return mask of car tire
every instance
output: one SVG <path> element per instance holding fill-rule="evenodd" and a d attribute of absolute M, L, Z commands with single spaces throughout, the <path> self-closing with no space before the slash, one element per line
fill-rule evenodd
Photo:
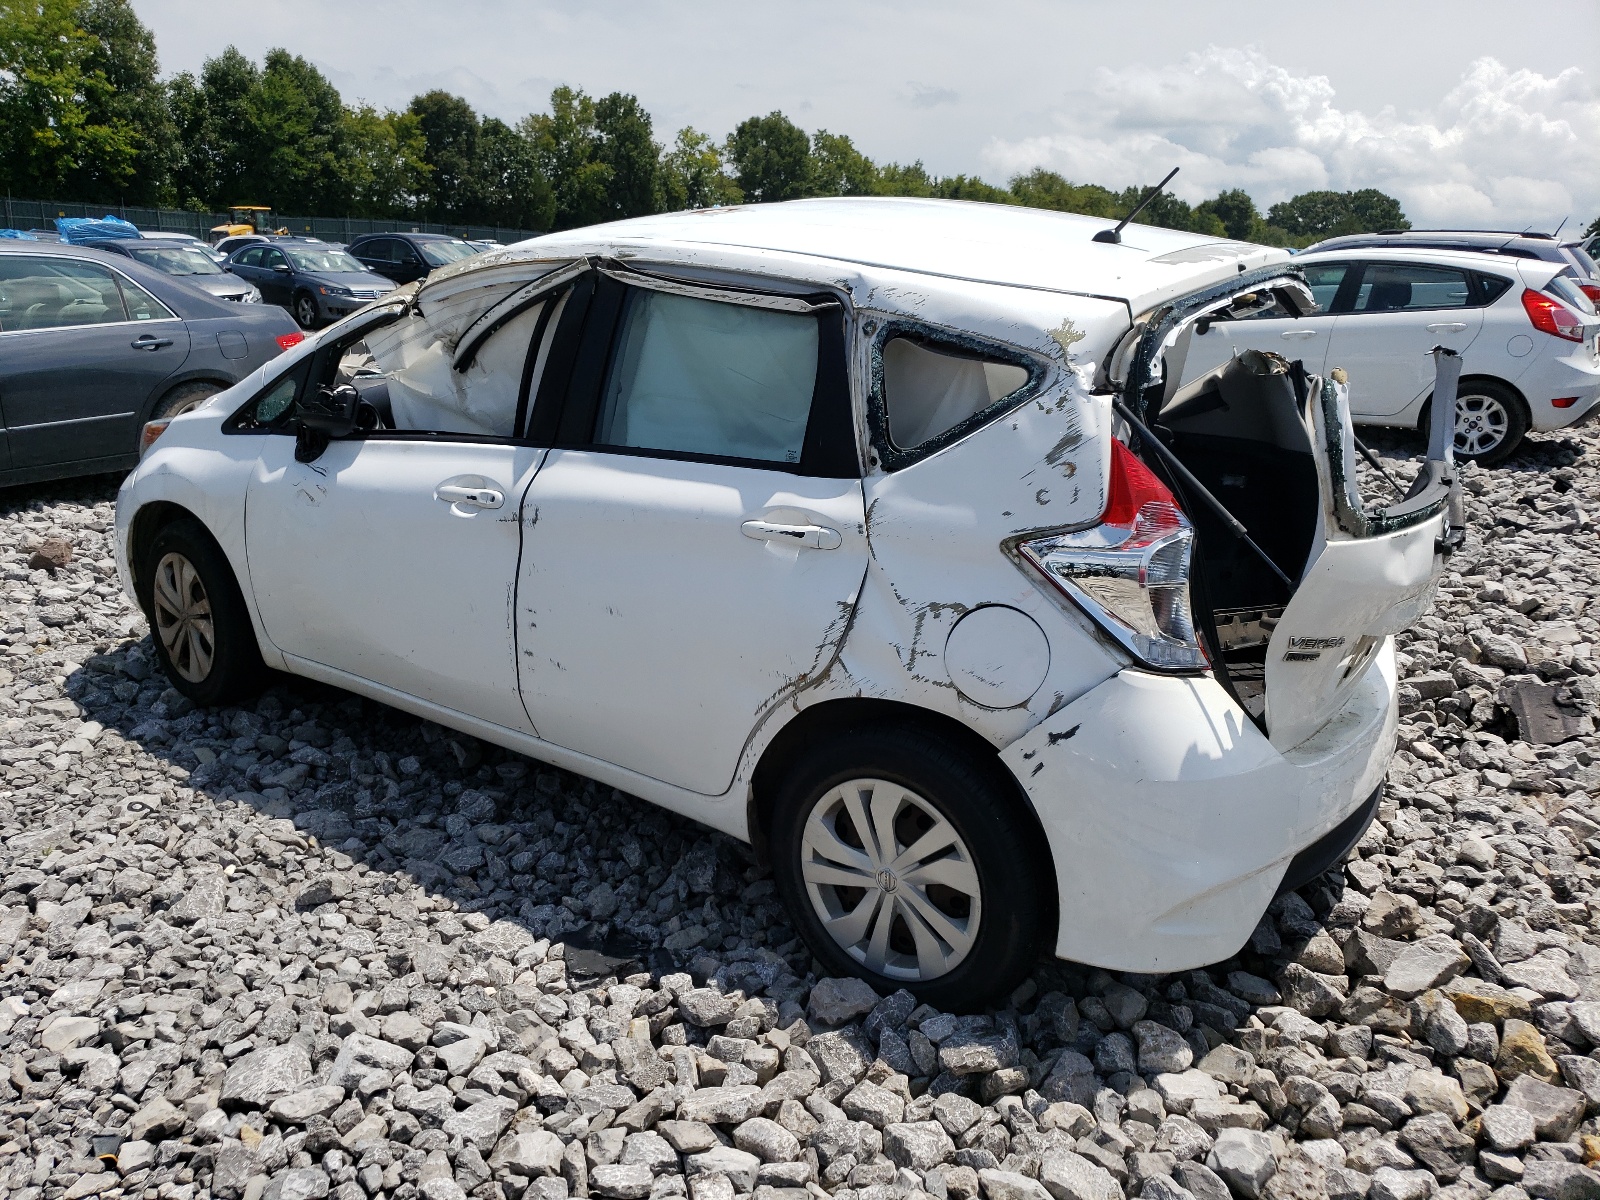
<path fill-rule="evenodd" d="M 1528 430 L 1529 416 L 1521 398 L 1509 388 L 1492 380 L 1468 379 L 1460 383 L 1457 396 L 1457 422 L 1454 448 L 1456 459 L 1473 461 L 1483 466 L 1492 466 L 1504 461 L 1520 447 Z M 1426 437 L 1430 416 L 1430 406 L 1425 404 L 1419 426 Z"/>
<path fill-rule="evenodd" d="M 833 974 L 860 976 L 884 996 L 902 987 L 947 1012 L 977 1009 L 1010 993 L 1032 968 L 1054 923 L 1054 887 L 1038 830 L 1007 770 L 997 761 L 972 753 L 943 736 L 911 727 L 885 726 L 843 730 L 814 745 L 788 773 L 773 799 L 768 834 L 776 886 L 814 956 Z M 859 823 L 882 829 L 881 837 L 863 836 Z M 932 857 L 905 858 L 920 843 Z M 876 846 L 892 837 L 895 847 L 885 855 Z"/>
<path fill-rule="evenodd" d="M 210 397 L 223 390 L 223 385 L 209 381 L 193 381 L 174 388 L 159 401 L 152 415 L 152 419 L 169 419 L 193 410 Z"/>
<path fill-rule="evenodd" d="M 302 291 L 295 294 L 292 304 L 292 314 L 300 326 L 307 330 L 312 330 L 319 324 L 320 315 L 315 298 L 310 293 Z"/>
<path fill-rule="evenodd" d="M 158 660 L 173 687 L 198 705 L 213 706 L 247 695 L 259 686 L 265 670 L 246 605 L 230 565 L 218 544 L 198 521 L 184 517 L 161 528 L 146 546 L 138 570 L 140 601 L 148 621 Z"/>

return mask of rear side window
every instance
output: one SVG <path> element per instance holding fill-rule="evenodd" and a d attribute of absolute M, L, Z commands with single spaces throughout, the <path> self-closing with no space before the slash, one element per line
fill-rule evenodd
<path fill-rule="evenodd" d="M 1354 312 L 1383 312 L 1460 308 L 1469 307 L 1471 294 L 1466 272 L 1459 269 L 1407 263 L 1368 263 L 1354 305 Z"/>
<path fill-rule="evenodd" d="M 174 314 L 163 304 L 144 289 L 123 276 L 119 281 L 129 319 L 136 321 L 174 319 Z"/>
<path fill-rule="evenodd" d="M 709 300 L 661 291 L 631 289 L 613 363 L 601 397 L 595 440 L 597 445 L 789 464 L 800 463 L 817 380 L 819 357 L 819 322 L 814 315 Z"/>
<path fill-rule="evenodd" d="M 1512 281 L 1507 278 L 1479 273 L 1477 279 L 1481 297 L 1480 303 L 1485 306 L 1493 303 L 1512 286 Z"/>
<path fill-rule="evenodd" d="M 380 239 L 362 244 L 356 252 L 357 257 L 378 261 L 391 262 L 395 260 L 393 251 L 395 244 L 391 239 Z"/>
<path fill-rule="evenodd" d="M 951 430 L 1029 383 L 1029 372 L 1019 365 L 956 352 L 953 348 L 931 345 L 920 339 L 904 336 L 889 339 L 883 349 L 883 396 L 891 441 L 900 449 L 912 450 Z"/>

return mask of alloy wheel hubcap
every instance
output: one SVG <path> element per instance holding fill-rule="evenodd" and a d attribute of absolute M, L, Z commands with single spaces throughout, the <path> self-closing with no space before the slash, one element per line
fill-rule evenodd
<path fill-rule="evenodd" d="M 302 325 L 308 326 L 314 322 L 316 314 L 314 306 L 310 301 L 303 299 L 299 302 L 299 318 Z"/>
<path fill-rule="evenodd" d="M 826 791 L 813 805 L 802 834 L 802 877 L 815 913 L 830 936 L 851 958 L 880 975 L 907 981 L 927 981 L 951 972 L 973 949 L 981 918 L 981 889 L 972 856 L 952 824 L 926 800 L 898 784 L 863 777 Z"/>
<path fill-rule="evenodd" d="M 1509 423 L 1509 416 L 1503 403 L 1491 395 L 1465 395 L 1457 398 L 1454 446 L 1456 453 L 1464 455 L 1481 455 L 1494 449 L 1505 437 Z"/>
<path fill-rule="evenodd" d="M 153 601 L 156 629 L 172 666 L 183 679 L 191 683 L 202 683 L 210 674 L 215 652 L 214 627 L 211 607 L 205 587 L 192 563 L 182 554 L 172 551 L 159 560 L 154 580 Z"/>

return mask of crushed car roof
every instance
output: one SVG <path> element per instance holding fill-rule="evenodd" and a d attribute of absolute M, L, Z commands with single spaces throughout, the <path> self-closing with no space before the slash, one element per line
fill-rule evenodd
<path fill-rule="evenodd" d="M 1009 205 L 918 198 L 865 197 L 817 199 L 694 210 L 586 227 L 532 239 L 488 256 L 487 266 L 515 260 L 608 253 L 667 245 L 773 251 L 819 259 L 989 283 L 1121 300 L 1137 312 L 1245 270 L 1290 259 L 1284 250 L 1138 224 L 1127 225 L 1119 245 L 1093 241 L 1094 234 L 1117 223 L 1111 220 Z"/>

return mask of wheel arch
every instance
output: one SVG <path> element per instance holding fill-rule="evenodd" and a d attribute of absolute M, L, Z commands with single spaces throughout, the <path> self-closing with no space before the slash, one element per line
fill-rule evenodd
<path fill-rule="evenodd" d="M 144 581 L 140 577 L 140 567 L 150 546 L 162 529 L 179 520 L 191 519 L 205 529 L 205 522 L 187 507 L 169 500 L 153 500 L 141 506 L 135 513 L 129 525 L 127 559 L 129 574 L 141 606 L 145 606 Z M 218 540 L 206 529 L 213 541 Z"/>
<path fill-rule="evenodd" d="M 920 730 L 961 746 L 976 759 L 990 765 L 1034 833 L 1031 847 L 1019 847 L 1019 852 L 1039 855 L 1043 877 L 1049 881 L 1048 913 L 1052 945 L 1059 908 L 1055 873 L 1044 828 L 1028 794 L 1001 758 L 998 748 L 958 720 L 937 711 L 897 701 L 859 697 L 848 697 L 820 702 L 803 710 L 781 728 L 763 751 L 751 775 L 747 807 L 747 829 L 751 847 L 762 866 L 770 866 L 769 827 L 779 780 L 807 748 L 830 733 L 855 728 L 892 725 Z"/>

